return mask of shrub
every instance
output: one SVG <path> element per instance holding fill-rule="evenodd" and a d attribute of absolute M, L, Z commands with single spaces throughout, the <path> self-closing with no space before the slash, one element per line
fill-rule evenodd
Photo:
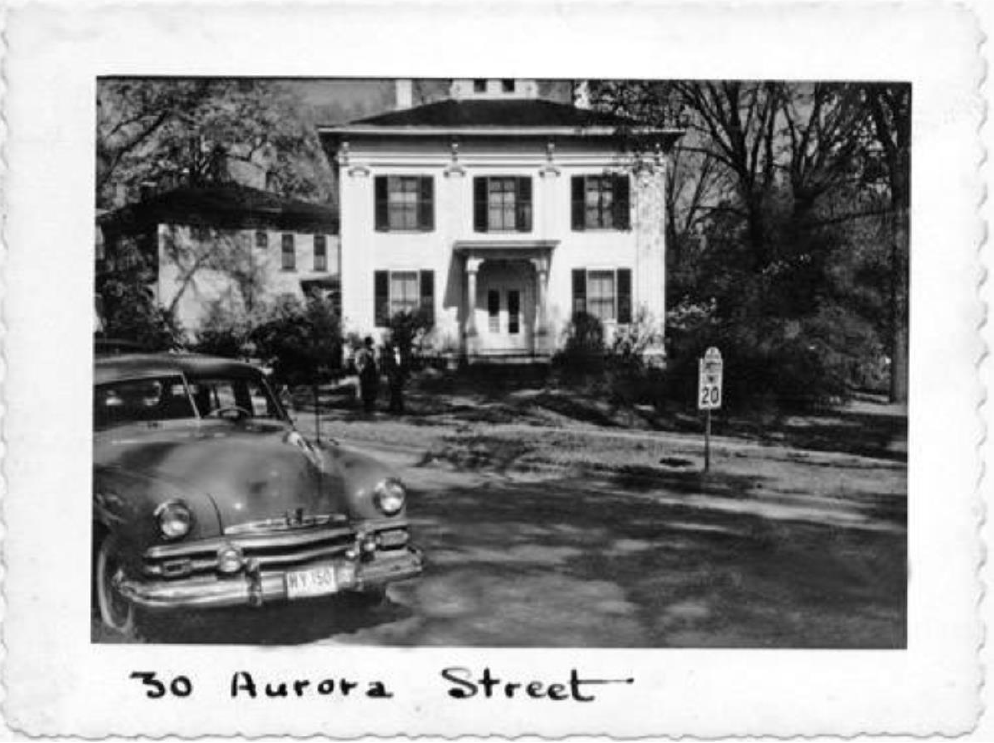
<path fill-rule="evenodd" d="M 402 312 L 396 313 L 390 317 L 388 325 L 388 341 L 400 350 L 402 362 L 407 368 L 413 368 L 421 365 L 427 335 L 431 327 L 430 317 L 424 312 L 419 310 L 412 312 Z"/>
<path fill-rule="evenodd" d="M 272 367 L 274 377 L 278 384 L 294 385 L 315 382 L 330 375 L 334 371 L 340 369 L 342 342 L 340 321 L 331 301 L 320 297 L 310 297 L 305 302 L 289 293 L 278 297 L 265 311 L 261 323 L 250 332 L 249 337 L 256 347 L 258 355 Z"/>
<path fill-rule="evenodd" d="M 253 327 L 260 321 L 258 315 L 249 313 L 239 306 L 233 307 L 229 301 L 217 300 L 208 307 L 206 316 L 197 333 L 196 350 L 202 353 L 233 358 L 254 355 L 250 338 Z"/>
<path fill-rule="evenodd" d="M 103 334 L 106 338 L 131 341 L 140 345 L 151 351 L 171 350 L 183 346 L 186 339 L 182 327 L 171 312 L 156 302 L 148 285 L 148 276 L 136 258 L 131 269 L 102 278 L 98 287 L 103 313 Z"/>
<path fill-rule="evenodd" d="M 606 351 L 603 325 L 597 317 L 584 312 L 574 313 L 574 316 L 564 331 L 565 339 L 562 350 L 557 353 L 553 362 L 568 375 L 584 375 L 595 374 L 603 371 Z"/>

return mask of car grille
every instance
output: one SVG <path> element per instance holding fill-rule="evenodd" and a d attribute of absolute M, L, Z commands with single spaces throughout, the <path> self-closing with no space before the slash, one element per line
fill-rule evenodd
<path fill-rule="evenodd" d="M 289 529 L 284 526 L 268 532 L 242 526 L 226 531 L 225 537 L 171 545 L 158 545 L 146 550 L 143 561 L 143 571 L 147 577 L 174 578 L 216 571 L 218 551 L 223 547 L 234 546 L 240 549 L 246 562 L 254 561 L 262 571 L 283 569 L 290 566 L 342 556 L 357 540 L 359 530 L 347 525 L 334 527 L 322 526 L 307 526 Z M 378 524 L 369 525 L 364 525 L 363 532 L 376 534 L 382 550 L 400 547 L 407 543 L 407 525 L 403 523 Z"/>

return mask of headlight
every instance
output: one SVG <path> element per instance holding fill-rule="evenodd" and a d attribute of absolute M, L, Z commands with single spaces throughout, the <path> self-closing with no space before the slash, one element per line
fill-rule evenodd
<path fill-rule="evenodd" d="M 171 501 L 161 505 L 155 512 L 160 532 L 164 538 L 171 540 L 182 538 L 189 533 L 193 522 L 193 516 L 187 505 L 181 501 Z"/>
<path fill-rule="evenodd" d="M 379 482 L 374 489 L 374 499 L 377 506 L 385 515 L 390 516 L 397 514 L 404 506 L 406 499 L 406 491 L 403 485 L 399 480 L 392 478 Z"/>

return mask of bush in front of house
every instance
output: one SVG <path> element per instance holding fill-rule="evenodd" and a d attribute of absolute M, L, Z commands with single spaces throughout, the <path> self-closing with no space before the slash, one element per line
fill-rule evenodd
<path fill-rule="evenodd" d="M 606 350 L 604 326 L 598 317 L 585 312 L 576 312 L 564 332 L 565 340 L 561 348 L 553 358 L 553 365 L 566 379 L 575 379 L 599 375 L 604 371 Z"/>
<path fill-rule="evenodd" d="M 388 320 L 388 341 L 400 350 L 402 362 L 406 368 L 411 369 L 421 368 L 424 354 L 424 348 L 427 343 L 428 334 L 432 326 L 431 319 L 427 313 L 421 310 L 394 313 Z"/>
<path fill-rule="evenodd" d="M 186 340 L 183 328 L 172 312 L 157 302 L 148 286 L 150 273 L 146 262 L 138 251 L 133 248 L 126 252 L 123 248 L 119 261 L 124 268 L 98 278 L 97 291 L 102 309 L 102 336 L 108 339 L 130 341 L 150 351 L 165 351 L 182 347 Z"/>
<path fill-rule="evenodd" d="M 195 350 L 201 353 L 231 358 L 251 357 L 255 355 L 250 338 L 253 329 L 260 321 L 260 313 L 248 313 L 242 305 L 223 300 L 216 300 L 209 305 L 203 321 L 196 335 Z"/>
<path fill-rule="evenodd" d="M 332 301 L 315 295 L 302 300 L 293 295 L 285 294 L 276 298 L 262 313 L 259 323 L 249 332 L 249 341 L 254 344 L 257 355 L 272 368 L 275 383 L 291 385 L 315 384 L 341 368 L 342 354 L 342 337 L 340 320 Z"/>

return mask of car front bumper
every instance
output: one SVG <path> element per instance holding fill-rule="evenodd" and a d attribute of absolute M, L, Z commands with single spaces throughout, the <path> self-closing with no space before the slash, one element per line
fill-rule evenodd
<path fill-rule="evenodd" d="M 244 606 L 259 606 L 288 600 L 286 570 L 245 572 L 229 577 L 215 575 L 166 580 L 122 579 L 117 586 L 121 595 L 140 608 L 153 611 L 180 609 L 205 609 Z M 402 549 L 377 553 L 372 560 L 348 561 L 342 558 L 321 563 L 349 569 L 335 572 L 350 576 L 348 580 L 339 582 L 334 593 L 375 589 L 391 582 L 417 577 L 423 570 L 422 552 L 413 546 Z M 304 569 L 320 566 L 313 564 L 300 566 Z"/>

